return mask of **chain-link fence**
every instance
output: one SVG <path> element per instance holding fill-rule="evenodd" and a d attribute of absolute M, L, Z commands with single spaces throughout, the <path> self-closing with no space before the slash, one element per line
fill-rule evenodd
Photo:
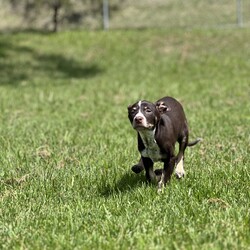
<path fill-rule="evenodd" d="M 72 29 L 100 29 L 103 27 L 112 29 L 157 28 L 174 28 L 183 27 L 187 28 L 202 27 L 220 27 L 235 26 L 250 27 L 250 0 L 48 0 L 44 1 L 28 0 L 0 0 L 0 30 L 21 29 L 34 29 L 53 30 L 53 8 L 51 3 L 56 2 L 60 2 L 62 6 L 58 10 L 58 22 L 59 30 Z M 48 3 L 38 7 L 37 2 L 42 3 Z"/>
<path fill-rule="evenodd" d="M 147 28 L 158 27 L 162 28 L 181 27 L 215 27 L 238 26 L 250 26 L 250 0 L 182 0 L 129 0 L 125 1 L 121 1 L 120 10 L 116 12 L 111 10 L 110 12 L 109 28 Z"/>

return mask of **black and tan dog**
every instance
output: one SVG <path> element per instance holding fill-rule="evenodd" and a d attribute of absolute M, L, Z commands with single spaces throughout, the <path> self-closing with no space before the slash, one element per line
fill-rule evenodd
<path fill-rule="evenodd" d="M 138 173 L 145 169 L 146 173 L 146 178 L 149 182 L 156 179 L 158 183 L 159 190 L 169 181 L 176 163 L 176 176 L 179 178 L 183 177 L 185 173 L 184 168 L 184 153 L 187 146 L 192 146 L 198 143 L 201 139 L 199 138 L 194 141 L 189 143 L 188 140 L 189 134 L 187 121 L 182 106 L 178 101 L 171 97 L 165 97 L 153 103 L 144 100 L 128 106 L 128 117 L 133 127 L 138 133 L 138 149 L 141 155 L 139 163 L 133 166 L 132 169 L 135 173 Z M 163 162 L 164 166 L 162 170 L 153 171 L 153 163 L 159 161 Z M 179 144 L 179 151 L 176 157 L 174 154 L 175 144 L 177 141 Z"/>

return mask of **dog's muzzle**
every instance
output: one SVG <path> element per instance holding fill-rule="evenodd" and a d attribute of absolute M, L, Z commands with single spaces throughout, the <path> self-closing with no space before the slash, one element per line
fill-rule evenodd
<path fill-rule="evenodd" d="M 135 116 L 133 120 L 133 124 L 132 124 L 134 129 L 139 130 L 150 129 L 154 126 L 153 125 L 147 122 L 146 118 L 140 115 L 136 116 Z"/>

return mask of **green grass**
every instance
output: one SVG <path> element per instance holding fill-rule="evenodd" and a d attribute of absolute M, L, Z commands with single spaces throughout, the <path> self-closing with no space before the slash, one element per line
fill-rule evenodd
<path fill-rule="evenodd" d="M 87 32 L 66 32 L 58 34 L 21 33 L 0 35 L 0 236 L 0 246 L 5 249 L 250 249 L 250 193 L 249 189 L 250 177 L 249 167 L 250 117 L 250 31 L 245 29 L 216 31 L 186 30 Z M 147 185 L 143 174 L 135 176 L 129 168 L 138 160 L 136 136 L 127 118 L 127 106 L 141 98 L 153 101 L 165 95 L 174 96 L 183 103 L 190 124 L 191 138 L 204 137 L 204 142 L 186 151 L 186 177 L 178 182 L 174 177 L 162 194 L 158 194 L 156 185 Z"/>

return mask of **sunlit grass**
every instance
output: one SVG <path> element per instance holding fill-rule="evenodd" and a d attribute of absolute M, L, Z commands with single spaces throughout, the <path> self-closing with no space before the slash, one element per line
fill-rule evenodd
<path fill-rule="evenodd" d="M 250 244 L 249 219 L 249 124 L 250 34 L 248 30 L 206 31 L 148 31 L 86 32 L 68 32 L 52 35 L 25 33 L 2 35 L 0 39 L 0 179 L 0 245 L 6 249 L 236 249 L 248 249 Z M 189 122 L 191 138 L 204 137 L 203 143 L 186 151 L 186 178 L 180 181 L 173 179 L 160 196 L 155 185 L 146 185 L 144 175 L 136 175 L 129 169 L 138 159 L 136 136 L 127 118 L 127 105 L 141 98 L 153 101 L 165 95 L 174 96 L 183 103 Z"/>

